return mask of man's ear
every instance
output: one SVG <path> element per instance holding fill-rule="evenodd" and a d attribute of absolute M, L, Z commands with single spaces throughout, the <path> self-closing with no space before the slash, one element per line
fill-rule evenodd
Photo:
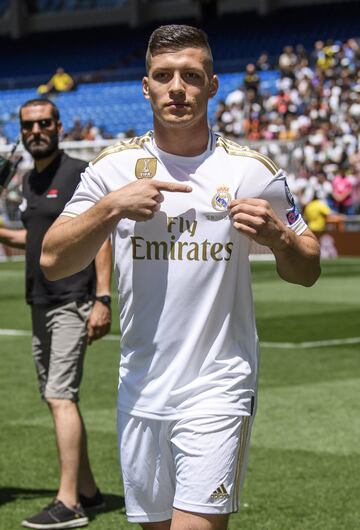
<path fill-rule="evenodd" d="M 143 94 L 145 98 L 146 99 L 150 99 L 149 93 L 149 89 L 148 78 L 149 77 L 145 76 L 142 81 L 142 88 Z"/>
<path fill-rule="evenodd" d="M 212 98 L 216 95 L 218 90 L 219 84 L 218 77 L 215 75 L 214 74 L 210 80 L 209 97 Z"/>
<path fill-rule="evenodd" d="M 58 134 L 63 134 L 64 132 L 64 130 L 63 125 L 61 121 L 57 121 L 57 128 Z"/>

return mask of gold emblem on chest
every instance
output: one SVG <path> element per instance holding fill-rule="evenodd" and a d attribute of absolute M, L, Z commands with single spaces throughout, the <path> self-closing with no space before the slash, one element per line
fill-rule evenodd
<path fill-rule="evenodd" d="M 155 176 L 157 169 L 157 159 L 155 158 L 141 158 L 137 160 L 135 168 L 135 175 L 137 179 L 152 178 Z"/>

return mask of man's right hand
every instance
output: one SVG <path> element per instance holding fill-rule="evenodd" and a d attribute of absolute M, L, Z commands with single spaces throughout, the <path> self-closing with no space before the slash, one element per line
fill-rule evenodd
<path fill-rule="evenodd" d="M 7 245 L 11 247 L 16 248 L 25 249 L 26 245 L 27 229 L 20 229 L 18 230 L 10 228 L 2 227 L 1 225 L 0 230 L 0 243 Z"/>
<path fill-rule="evenodd" d="M 40 262 L 43 271 L 47 279 L 53 281 L 72 275 L 88 266 L 95 257 L 104 241 L 113 231 L 120 220 L 126 218 L 137 221 L 145 221 L 151 219 L 160 208 L 160 204 L 164 200 L 163 191 L 172 192 L 188 193 L 193 190 L 190 186 L 175 182 L 164 182 L 147 179 L 135 181 L 115 191 L 108 193 L 92 207 L 75 217 L 68 217 L 62 214 L 57 218 L 44 237 Z"/>
<path fill-rule="evenodd" d="M 121 218 L 126 218 L 138 221 L 145 221 L 151 219 L 160 208 L 161 203 L 165 199 L 161 191 L 188 193 L 192 191 L 191 187 L 182 183 L 161 181 L 148 179 L 142 179 L 131 183 L 109 194 L 108 197 L 111 201 L 114 207 L 119 213 Z"/>

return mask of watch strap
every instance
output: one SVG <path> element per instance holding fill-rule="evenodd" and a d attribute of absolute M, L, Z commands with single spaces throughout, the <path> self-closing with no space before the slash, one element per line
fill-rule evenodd
<path fill-rule="evenodd" d="M 111 304 L 111 296 L 109 295 L 102 295 L 100 296 L 95 296 L 95 300 L 100 302 L 107 306 L 110 306 Z"/>

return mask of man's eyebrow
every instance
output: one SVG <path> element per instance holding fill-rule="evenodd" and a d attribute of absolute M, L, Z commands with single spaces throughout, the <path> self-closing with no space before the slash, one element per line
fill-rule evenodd
<path fill-rule="evenodd" d="M 181 70 L 190 70 L 200 72 L 201 72 L 206 69 L 204 67 L 204 69 L 198 66 L 185 65 L 182 65 L 178 66 L 164 66 L 154 67 L 153 70 L 154 72 L 159 71 L 164 71 L 180 69 Z"/>

